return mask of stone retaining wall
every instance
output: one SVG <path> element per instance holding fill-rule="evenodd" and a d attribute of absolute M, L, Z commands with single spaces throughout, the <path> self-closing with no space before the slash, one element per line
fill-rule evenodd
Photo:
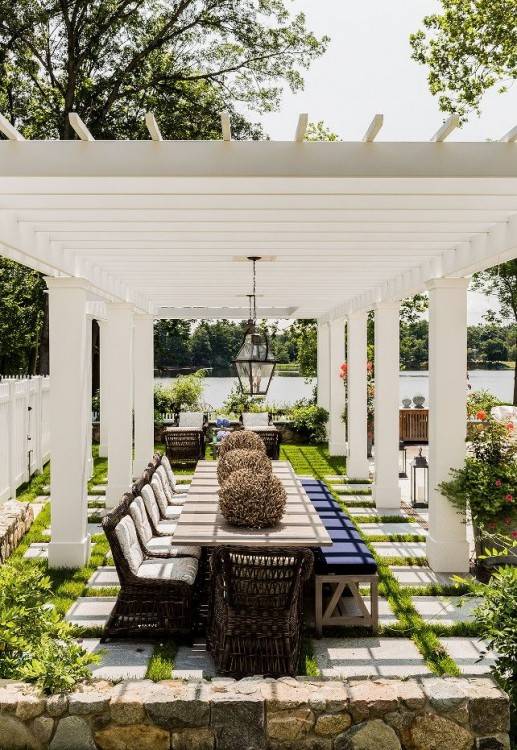
<path fill-rule="evenodd" d="M 30 686 L 0 680 L 0 749 L 5 750 L 96 750 L 348 750 L 509 750 L 509 706 L 507 696 L 489 678 L 432 678 L 403 681 L 383 679 L 344 682 L 286 678 L 278 680 L 255 678 L 238 681 L 219 679 L 211 681 L 127 681 L 114 685 L 103 682 L 86 685 L 70 695 L 43 696 Z"/>
<path fill-rule="evenodd" d="M 33 509 L 30 503 L 23 503 L 13 500 L 0 505 L 0 564 L 2 564 L 12 553 L 32 524 L 34 519 Z"/>

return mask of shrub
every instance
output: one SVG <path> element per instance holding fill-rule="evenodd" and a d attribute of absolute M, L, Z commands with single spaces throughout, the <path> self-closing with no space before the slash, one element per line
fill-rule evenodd
<path fill-rule="evenodd" d="M 467 456 L 463 468 L 451 470 L 451 479 L 440 484 L 438 489 L 463 513 L 468 506 L 475 521 L 482 524 L 506 510 L 512 511 L 515 500 L 514 493 L 517 486 L 517 443 L 511 439 L 511 432 L 509 426 L 488 418 L 472 436 L 471 455 Z"/>
<path fill-rule="evenodd" d="M 51 593 L 50 582 L 38 565 L 29 565 L 25 562 L 11 562 L 0 568 L 0 678 L 5 679 L 24 680 L 35 683 L 47 692 L 61 692 L 70 690 L 76 682 L 91 676 L 87 665 L 98 660 L 96 656 L 86 653 L 74 640 L 72 627 L 60 618 L 50 601 Z"/>
<path fill-rule="evenodd" d="M 182 375 L 176 378 L 167 386 L 160 385 L 155 387 L 154 394 L 154 408 L 156 414 L 168 413 L 172 413 L 183 410 L 201 410 L 201 405 L 203 390 L 203 380 L 205 373 L 202 369 L 194 373 L 187 375 Z"/>
<path fill-rule="evenodd" d="M 470 417 L 475 417 L 479 412 L 483 412 L 489 416 L 491 408 L 503 404 L 500 400 L 487 390 L 482 389 L 480 390 L 472 391 L 467 398 L 467 415 Z"/>
<path fill-rule="evenodd" d="M 321 407 L 314 404 L 307 404 L 299 401 L 291 410 L 288 416 L 292 421 L 294 429 L 304 438 L 311 442 L 318 443 L 325 442 L 326 438 L 326 425 L 328 421 L 329 415 L 328 411 Z"/>
<path fill-rule="evenodd" d="M 244 412 L 260 412 L 269 411 L 263 399 L 259 400 L 246 394 L 241 390 L 240 385 L 236 382 L 234 384 L 222 406 L 221 413 L 228 414 L 238 417 Z"/>

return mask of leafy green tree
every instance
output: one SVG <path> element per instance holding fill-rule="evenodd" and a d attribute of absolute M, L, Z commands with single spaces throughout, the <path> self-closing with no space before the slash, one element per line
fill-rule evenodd
<path fill-rule="evenodd" d="M 301 375 L 306 378 L 312 378 L 317 376 L 317 322 L 314 320 L 298 320 L 293 325 L 297 341 L 297 362 L 299 369 Z"/>
<path fill-rule="evenodd" d="M 0 374 L 6 375 L 19 374 L 35 374 L 39 372 L 39 336 L 44 324 L 46 304 L 45 297 L 45 284 L 41 275 L 11 260 L 0 258 Z"/>
<path fill-rule="evenodd" d="M 154 341 L 155 363 L 158 368 L 167 366 L 182 367 L 189 366 L 191 361 L 190 342 L 191 321 L 185 320 L 167 319 L 163 319 L 156 322 L 154 326 Z"/>
<path fill-rule="evenodd" d="M 508 86 L 517 76 L 517 0 L 441 0 L 443 11 L 423 18 L 423 28 L 410 36 L 413 59 L 429 68 L 428 82 L 431 93 L 438 96 L 440 108 L 446 112 L 457 112 L 464 122 L 472 111 L 479 113 L 481 100 L 485 92 L 495 87 L 501 92 L 507 91 Z"/>
<path fill-rule="evenodd" d="M 517 258 L 475 275 L 473 279 L 472 288 L 497 297 L 500 305 L 500 310 L 498 314 L 492 313 L 491 319 L 498 322 L 507 321 L 512 324 L 514 333 L 514 341 L 517 349 Z M 513 404 L 517 406 L 517 362 L 514 358 L 514 381 Z"/>
<path fill-rule="evenodd" d="M 214 116 L 224 108 L 232 111 L 234 132 L 246 138 L 259 132 L 234 110 L 235 101 L 261 112 L 277 108 L 285 82 L 293 92 L 303 88 L 302 71 L 325 50 L 328 40 L 307 30 L 303 13 L 292 15 L 282 0 L 116 0 L 17 0 L 0 0 L 0 107 L 27 137 L 74 139 L 67 113 L 77 110 L 97 138 L 127 137 L 136 139 L 144 135 L 143 116 L 146 110 L 155 110 L 165 138 L 206 138 L 215 124 Z"/>
<path fill-rule="evenodd" d="M 210 337 L 207 328 L 208 327 L 206 322 L 202 321 L 193 333 L 192 340 L 192 359 L 195 364 L 204 366 L 211 367 L 212 357 L 212 349 L 210 341 Z"/>

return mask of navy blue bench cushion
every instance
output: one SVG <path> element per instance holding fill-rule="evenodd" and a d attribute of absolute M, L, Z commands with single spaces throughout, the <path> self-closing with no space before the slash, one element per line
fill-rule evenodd
<path fill-rule="evenodd" d="M 319 548 L 315 558 L 315 572 L 318 574 L 334 574 L 338 575 L 357 574 L 367 574 L 369 575 L 377 573 L 377 565 L 374 558 L 363 541 L 353 541 L 336 541 L 332 546 Z"/>

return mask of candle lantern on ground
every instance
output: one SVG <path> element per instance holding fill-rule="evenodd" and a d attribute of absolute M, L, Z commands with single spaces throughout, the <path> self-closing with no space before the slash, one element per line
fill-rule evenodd
<path fill-rule="evenodd" d="M 415 457 L 411 463 L 411 502 L 413 507 L 428 507 L 429 489 L 429 466 L 426 457 L 422 455 L 422 448 L 420 448 L 418 456 Z"/>

